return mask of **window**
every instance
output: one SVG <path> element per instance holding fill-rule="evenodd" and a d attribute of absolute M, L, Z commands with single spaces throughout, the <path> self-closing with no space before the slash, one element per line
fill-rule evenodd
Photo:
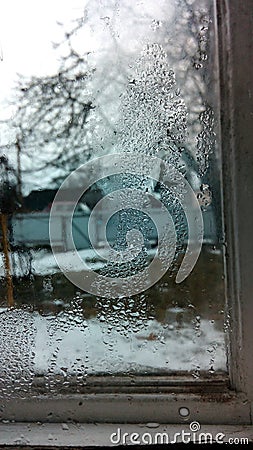
<path fill-rule="evenodd" d="M 251 213 L 249 209 L 252 192 L 251 169 L 251 75 L 244 53 L 251 55 L 250 1 L 240 6 L 235 2 L 189 1 L 161 1 L 120 5 L 88 2 L 76 21 L 68 24 L 56 47 L 61 66 L 45 68 L 38 74 L 19 79 L 17 104 L 11 126 L 3 119 L 2 170 L 2 255 L 1 365 L 2 419 L 22 421 L 78 421 L 183 423 L 198 420 L 203 423 L 251 424 L 252 375 L 250 314 L 251 310 Z M 11 186 L 13 190 L 10 203 L 7 194 Z M 79 253 L 73 255 L 73 241 Z M 141 271 L 149 275 L 142 279 Z"/>

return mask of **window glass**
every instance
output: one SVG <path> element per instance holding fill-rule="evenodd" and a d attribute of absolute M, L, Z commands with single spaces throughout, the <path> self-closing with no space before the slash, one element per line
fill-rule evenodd
<path fill-rule="evenodd" d="M 197 379 L 203 370 L 211 374 L 226 370 L 224 319 L 224 273 L 223 256 L 224 240 L 222 228 L 220 169 L 219 108 L 215 23 L 212 0 L 107 1 L 39 2 L 13 0 L 5 5 L 1 24 L 2 68 L 0 172 L 1 181 L 0 338 L 0 383 L 4 395 L 19 395 L 30 390 L 38 376 L 42 376 L 45 389 L 53 393 L 69 386 L 74 377 L 76 386 L 85 383 L 86 376 L 100 374 L 169 374 L 185 370 Z"/>

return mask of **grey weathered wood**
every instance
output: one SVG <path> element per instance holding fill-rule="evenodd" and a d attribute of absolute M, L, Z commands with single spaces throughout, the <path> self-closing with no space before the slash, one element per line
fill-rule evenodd
<path fill-rule="evenodd" d="M 82 448 L 93 446 L 103 446 L 105 447 L 113 445 L 110 438 L 112 433 L 115 433 L 120 428 L 121 442 L 123 434 L 128 434 L 125 438 L 128 444 L 130 440 L 130 436 L 134 433 L 138 433 L 140 440 L 144 433 L 150 434 L 154 443 L 156 433 L 167 433 L 171 441 L 177 433 L 181 434 L 182 430 L 189 432 L 189 425 L 162 425 L 158 426 L 154 423 L 133 425 L 134 424 L 65 424 L 47 424 L 25 423 L 17 424 L 0 424 L 0 446 L 5 445 L 11 446 L 16 449 L 18 445 L 28 446 L 40 446 L 58 447 L 62 446 L 67 447 L 71 447 L 82 446 Z M 247 438 L 249 442 L 253 442 L 253 430 L 252 426 L 215 426 L 201 425 L 200 433 L 211 433 L 213 439 L 220 433 L 224 434 L 223 442 L 229 442 L 229 439 L 238 439 Z M 183 441 L 178 434 L 178 442 Z M 199 438 L 197 432 L 195 437 Z"/>
<path fill-rule="evenodd" d="M 194 420 L 204 424 L 235 424 L 231 429 L 226 426 L 216 426 L 213 430 L 219 429 L 224 433 L 240 433 L 243 437 L 248 432 L 252 438 L 252 428 L 237 425 L 252 423 L 251 405 L 253 401 L 253 360 L 252 356 L 253 328 L 252 323 L 253 315 L 253 177 L 253 0 L 218 0 L 215 2 L 218 12 L 219 50 L 221 105 L 221 124 L 223 171 L 223 206 L 225 218 L 226 241 L 227 293 L 227 308 L 230 316 L 229 339 L 229 372 L 231 393 L 225 385 L 222 393 L 220 387 L 210 392 L 208 383 L 199 386 L 199 392 L 191 391 L 190 382 L 181 383 L 181 393 L 178 385 L 171 386 L 172 391 L 167 393 L 150 392 L 150 385 L 140 393 L 106 393 L 71 395 L 58 395 L 54 399 L 41 394 L 35 399 L 7 401 L 2 407 L 1 417 L 6 419 L 24 421 L 38 420 L 59 422 L 67 420 L 113 422 L 142 422 L 181 423 L 178 429 Z M 60 424 L 45 424 L 42 432 L 34 423 L 30 428 L 37 431 L 29 436 L 40 445 L 48 440 L 47 432 L 58 433 Z M 90 436 L 90 445 L 97 440 L 90 435 L 93 425 L 80 425 L 75 434 L 71 425 L 72 445 L 80 443 L 80 430 Z M 0 442 L 14 442 L 10 432 L 12 424 L 0 425 Z M 105 428 L 112 430 L 112 426 L 103 424 L 96 428 L 105 446 Z M 190 414 L 186 421 L 179 416 L 179 407 L 188 407 Z M 22 425 L 13 425 L 13 431 L 19 435 Z M 59 444 L 61 438 L 57 433 L 56 440 L 52 439 L 52 445 Z M 175 425 L 166 425 L 167 429 L 176 429 Z M 127 425 L 125 429 L 129 430 L 132 425 Z M 71 445 L 65 440 L 63 445 Z"/>
<path fill-rule="evenodd" d="M 181 392 L 167 393 L 162 394 L 149 392 L 143 393 L 119 394 L 121 393 L 57 395 L 51 398 L 45 395 L 40 395 L 33 399 L 17 399 L 6 402 L 2 409 L 1 417 L 8 420 L 23 421 L 61 422 L 66 420 L 93 423 L 91 422 L 126 423 L 153 422 L 164 423 L 189 423 L 196 420 L 201 423 L 218 424 L 250 424 L 250 405 L 245 396 L 233 393 L 207 392 L 203 389 L 200 393 L 183 393 L 183 386 Z M 180 417 L 179 409 L 183 407 L 188 408 L 190 413 L 187 419 Z"/>
<path fill-rule="evenodd" d="M 252 324 L 253 316 L 253 4 L 252 0 L 217 0 L 220 50 L 221 123 L 222 139 L 224 204 L 225 222 L 227 241 L 227 298 L 228 312 L 231 318 L 229 339 L 230 343 L 229 368 L 232 388 L 245 392 L 249 400 L 253 401 L 253 360 L 252 356 L 253 330 Z"/>

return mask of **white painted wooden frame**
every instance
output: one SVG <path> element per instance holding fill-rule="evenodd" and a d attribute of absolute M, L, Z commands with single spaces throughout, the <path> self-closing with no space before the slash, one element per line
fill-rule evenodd
<path fill-rule="evenodd" d="M 9 400 L 1 405 L 1 419 L 33 422 L 37 421 L 60 422 L 68 420 L 83 422 L 135 423 L 156 422 L 165 424 L 188 423 L 195 420 L 203 424 L 252 424 L 253 384 L 253 205 L 253 0 L 216 0 L 215 9 L 217 16 L 218 41 L 220 74 L 220 97 L 223 178 L 223 208 L 227 247 L 226 250 L 227 310 L 230 316 L 228 351 L 228 374 L 202 375 L 199 380 L 193 380 L 192 376 L 180 373 L 169 377 L 121 377 L 93 377 L 84 391 L 79 394 L 63 393 L 55 397 L 50 398 L 41 392 L 38 379 L 38 393 L 35 398 L 23 400 Z M 182 418 L 179 413 L 180 407 L 187 407 L 190 411 L 188 418 Z"/>

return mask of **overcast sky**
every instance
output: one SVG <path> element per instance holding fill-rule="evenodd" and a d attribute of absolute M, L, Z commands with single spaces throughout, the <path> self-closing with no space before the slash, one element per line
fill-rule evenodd
<path fill-rule="evenodd" d="M 1 3 L 0 10 L 0 54 L 1 58 L 0 65 L 0 119 L 11 116 L 11 109 L 7 107 L 5 100 L 10 98 L 11 88 L 17 78 L 17 73 L 25 75 L 42 75 L 55 72 L 59 64 L 56 53 L 51 43 L 59 41 L 63 38 L 62 32 L 76 17 L 82 17 L 87 6 L 91 16 L 83 29 L 83 33 L 78 43 L 77 50 L 81 52 L 94 50 L 98 55 L 98 50 L 102 43 L 107 46 L 111 46 L 110 31 L 110 24 L 106 22 L 108 18 L 107 15 L 112 16 L 112 5 L 118 3 L 111 0 L 106 1 L 98 0 L 9 0 Z M 143 47 L 143 37 L 147 35 L 147 25 L 143 19 L 147 17 L 153 22 L 167 20 L 174 12 L 174 0 L 156 0 L 121 0 L 117 13 L 117 21 L 114 25 L 118 31 L 117 39 L 122 49 L 127 53 L 131 51 L 135 52 L 137 47 Z M 63 29 L 57 25 L 57 21 L 64 23 Z M 148 27 L 152 35 L 152 30 Z"/>
<path fill-rule="evenodd" d="M 58 0 L 45 0 L 41 1 L 27 0 L 9 0 L 1 2 L 0 11 L 0 37 L 2 60 L 0 64 L 0 81 L 1 85 L 0 96 L 1 100 L 9 95 L 10 88 L 13 84 L 17 72 L 27 75 L 38 75 L 55 71 L 58 65 L 55 53 L 50 42 L 57 41 L 61 36 L 61 30 L 56 24 L 57 20 L 67 24 L 74 18 L 82 15 L 84 8 L 85 0 L 71 0 L 66 1 Z"/>
<path fill-rule="evenodd" d="M 58 41 L 62 35 L 61 28 L 57 26 L 56 21 L 62 22 L 66 25 L 71 22 L 74 18 L 82 16 L 88 0 L 9 0 L 1 2 L 0 11 L 0 33 L 1 55 L 2 57 L 0 74 L 1 90 L 0 94 L 1 98 L 6 97 L 7 90 L 10 88 L 17 72 L 27 75 L 38 75 L 56 70 L 57 64 L 55 53 L 52 47 L 52 41 Z M 163 0 L 156 2 L 152 0 L 139 1 L 135 0 L 127 0 L 126 5 L 135 10 L 136 15 L 145 13 L 155 20 L 163 19 L 164 15 L 169 16 L 168 3 Z M 89 46 L 94 45 L 94 39 L 86 35 L 87 39 L 81 44 L 86 50 L 90 50 Z M 126 26 L 126 35 L 129 47 L 131 43 L 131 38 L 135 31 Z M 100 2 L 95 0 L 91 2 L 96 10 Z M 170 10 L 174 1 L 170 1 Z M 129 25 L 125 17 L 126 25 Z M 103 5 L 107 2 L 101 2 Z"/>
<path fill-rule="evenodd" d="M 15 85 L 18 73 L 28 76 L 34 75 L 41 76 L 56 72 L 59 65 L 57 54 L 51 43 L 62 41 L 63 35 L 63 30 L 71 29 L 71 23 L 75 19 L 83 16 L 87 19 L 81 33 L 75 43 L 75 47 L 79 53 L 91 52 L 88 61 L 91 67 L 97 67 L 91 90 L 96 93 L 99 89 L 101 80 L 108 76 L 108 70 L 111 70 L 111 91 L 103 91 L 103 95 L 96 99 L 96 105 L 105 108 L 104 115 L 109 117 L 111 109 L 114 115 L 114 106 L 113 99 L 117 97 L 113 77 L 118 77 L 118 73 L 123 66 L 125 71 L 129 63 L 128 55 L 132 55 L 134 59 L 139 56 L 147 40 L 156 42 L 157 36 L 157 24 L 167 23 L 174 13 L 174 0 L 120 0 L 119 2 L 112 0 L 9 0 L 1 3 L 0 10 L 0 40 L 1 50 L 0 73 L 0 119 L 8 119 L 14 114 L 15 106 L 8 106 L 8 101 L 13 97 L 11 88 Z M 1 129 L 0 144 L 5 144 L 9 137 L 9 130 Z M 16 161 L 15 148 L 8 156 L 15 167 Z M 64 24 L 63 28 L 57 25 L 57 21 Z M 117 69 L 117 58 L 119 65 Z"/>

